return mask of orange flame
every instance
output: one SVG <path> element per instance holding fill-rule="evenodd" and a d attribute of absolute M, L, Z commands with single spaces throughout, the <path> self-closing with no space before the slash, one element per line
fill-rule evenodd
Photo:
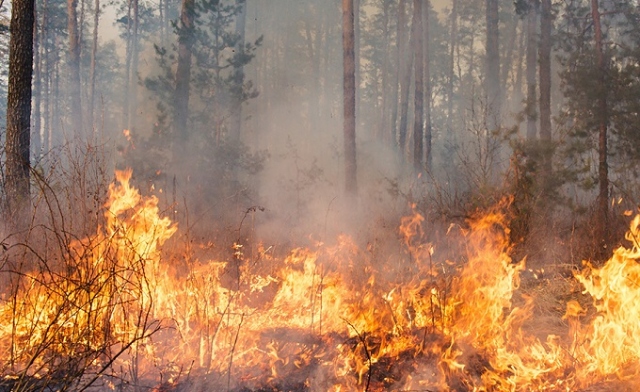
<path fill-rule="evenodd" d="M 640 346 L 640 275 L 638 237 L 640 230 L 640 216 L 635 218 L 627 235 L 631 248 L 618 248 L 611 259 L 600 269 L 586 263 L 584 271 L 574 276 L 593 299 L 593 310 L 587 309 L 575 299 L 566 303 L 567 336 L 531 332 L 528 326 L 534 313 L 535 298 L 520 292 L 520 275 L 526 263 L 512 261 L 508 225 L 500 207 L 468 222 L 460 237 L 465 248 L 460 260 L 435 261 L 436 247 L 424 240 L 427 221 L 418 212 L 402 219 L 400 229 L 405 253 L 381 263 L 372 252 L 364 251 L 349 237 L 341 235 L 334 246 L 319 244 L 313 249 L 296 248 L 280 259 L 268 248 L 258 247 L 259 259 L 246 260 L 243 245 L 234 243 L 232 259 L 223 261 L 189 259 L 163 260 L 160 247 L 176 233 L 177 226 L 161 216 L 156 197 L 143 197 L 130 184 L 131 170 L 116 173 L 105 207 L 105 222 L 92 237 L 69 242 L 66 259 L 44 264 L 42 269 L 21 275 L 12 298 L 0 300 L 0 370 L 5 374 L 42 377 L 60 368 L 62 358 L 74 358 L 76 366 L 118 373 L 118 378 L 155 387 L 160 379 L 169 387 L 177 385 L 185 374 L 202 379 L 202 389 L 260 388 L 295 389 L 292 385 L 320 391 L 391 390 L 570 391 L 614 378 L 627 379 L 637 375 Z M 387 264 L 398 264 L 410 274 L 409 280 L 399 273 L 388 274 Z"/>

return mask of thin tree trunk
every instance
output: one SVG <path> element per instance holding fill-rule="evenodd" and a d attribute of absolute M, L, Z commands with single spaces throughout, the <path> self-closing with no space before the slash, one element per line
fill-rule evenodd
<path fill-rule="evenodd" d="M 601 245 L 600 250 L 602 252 L 607 241 L 607 236 L 609 228 L 608 193 L 609 182 L 608 175 L 608 150 L 607 146 L 608 120 L 608 106 L 606 97 L 605 74 L 605 69 L 602 38 L 602 33 L 598 0 L 591 0 L 591 10 L 595 33 L 596 59 L 596 64 L 599 78 L 598 82 L 600 92 L 598 102 L 598 106 L 599 112 L 597 116 L 599 120 L 598 139 L 598 173 L 599 187 L 597 221 L 596 230 L 597 238 Z"/>
<path fill-rule="evenodd" d="M 93 130 L 95 135 L 97 131 L 97 127 L 94 123 L 94 113 L 95 91 L 96 69 L 96 59 L 98 43 L 99 15 L 100 17 L 100 0 L 95 0 L 95 6 L 92 49 L 91 56 L 90 75 L 88 105 L 88 124 Z"/>
<path fill-rule="evenodd" d="M 430 11 L 431 9 L 430 0 L 425 0 L 425 9 L 423 13 L 424 23 L 424 67 L 425 89 L 424 95 L 425 99 L 424 105 L 425 109 L 425 158 L 426 170 L 430 172 L 432 168 L 433 155 L 432 150 L 432 135 L 431 112 L 431 95 L 432 91 L 431 78 L 430 55 Z"/>
<path fill-rule="evenodd" d="M 486 22 L 487 26 L 486 43 L 486 84 L 485 88 L 487 96 L 487 124 L 488 130 L 492 132 L 498 129 L 500 122 L 500 110 L 501 106 L 500 89 L 500 64 L 499 41 L 499 27 L 498 0 L 486 0 Z"/>
<path fill-rule="evenodd" d="M 77 14 L 77 0 L 67 0 L 68 22 L 69 48 L 70 97 L 71 101 L 71 110 L 73 133 L 76 137 L 80 137 L 82 130 L 82 117 L 81 94 L 80 67 L 80 47 Z"/>
<path fill-rule="evenodd" d="M 164 47 L 165 39 L 165 18 L 164 7 L 167 0 L 159 0 L 158 3 L 159 20 L 160 40 L 161 43 Z"/>
<path fill-rule="evenodd" d="M 233 110 L 231 127 L 230 132 L 230 136 L 231 142 L 237 145 L 241 141 L 242 123 L 242 98 L 244 79 L 245 81 L 244 67 L 241 66 L 234 70 L 235 71 L 234 80 L 237 90 L 236 94 L 237 96 L 233 98 L 235 106 Z M 240 7 L 240 12 L 236 15 L 235 26 L 235 32 L 238 37 L 238 41 L 236 45 L 236 52 L 244 55 L 245 40 L 246 18 L 247 7 L 246 0 L 236 0 L 236 6 Z"/>
<path fill-rule="evenodd" d="M 405 41 L 406 29 L 405 16 L 406 12 L 405 7 L 405 0 L 399 0 L 398 6 L 396 46 L 395 50 L 396 66 L 393 75 L 392 100 L 391 125 L 389 137 L 390 146 L 396 147 L 398 142 L 397 139 L 397 134 L 398 124 L 397 126 L 399 89 L 401 70 L 404 70 L 406 61 L 405 50 Z"/>
<path fill-rule="evenodd" d="M 315 108 L 317 104 L 317 86 L 318 74 L 317 65 L 319 62 L 316 55 L 316 49 L 314 49 L 314 43 L 311 31 L 311 20 L 305 20 L 304 22 L 305 40 L 307 44 L 308 57 L 309 61 L 309 69 L 310 67 L 313 81 L 312 86 L 308 91 L 307 119 L 309 123 L 308 129 L 312 134 L 316 134 L 317 128 L 317 122 L 314 116 Z"/>
<path fill-rule="evenodd" d="M 360 92 L 361 80 L 361 66 L 360 62 L 361 58 L 360 49 L 360 14 L 361 8 L 360 4 L 361 0 L 353 0 L 354 16 L 354 56 L 355 78 L 355 90 L 356 104 L 355 108 L 356 124 L 356 133 L 358 128 L 359 115 L 361 108 L 361 96 Z"/>
<path fill-rule="evenodd" d="M 502 70 L 500 84 L 506 89 L 509 80 L 509 76 L 513 74 L 513 60 L 516 43 L 517 36 L 517 29 L 520 18 L 514 17 L 509 25 L 509 30 L 506 35 L 508 40 L 505 50 L 505 52 L 502 58 L 503 60 L 501 68 Z"/>
<path fill-rule="evenodd" d="M 129 102 L 131 73 L 132 51 L 132 41 L 131 37 L 132 25 L 132 2 L 135 0 L 127 0 L 127 16 L 126 18 L 127 22 L 125 36 L 126 43 L 125 56 L 124 82 L 125 84 L 123 91 L 122 102 L 122 117 L 121 128 L 124 129 L 128 128 L 129 124 Z"/>
<path fill-rule="evenodd" d="M 35 13 L 35 0 L 13 0 L 10 27 L 11 34 L 9 44 L 9 73 L 7 103 L 6 134 L 5 147 L 6 160 L 5 164 L 7 203 L 10 211 L 18 214 L 12 218 L 20 225 L 28 215 L 28 211 L 30 191 L 29 179 L 30 159 L 30 126 L 32 86 L 33 49 Z"/>
<path fill-rule="evenodd" d="M 527 27 L 525 24 L 520 30 L 518 46 L 517 61 L 516 65 L 515 76 L 513 91 L 513 98 L 512 100 L 517 107 L 521 109 L 521 105 L 523 97 L 523 73 L 524 75 L 523 58 L 525 57 L 526 45 Z"/>
<path fill-rule="evenodd" d="M 536 87 L 537 47 L 536 31 L 537 27 L 537 7 L 532 3 L 527 15 L 527 36 L 526 59 L 527 98 L 526 103 L 527 135 L 527 139 L 532 140 L 536 139 L 537 135 L 537 129 L 536 124 L 537 120 L 536 99 L 537 94 Z"/>
<path fill-rule="evenodd" d="M 415 63 L 415 82 L 414 105 L 414 151 L 413 162 L 415 170 L 422 171 L 423 146 L 424 96 L 424 47 L 422 23 L 423 15 L 422 4 L 424 0 L 413 0 L 413 29 L 415 38 L 413 44 Z"/>
<path fill-rule="evenodd" d="M 132 0 L 132 4 L 133 20 L 131 34 L 131 62 L 129 72 L 130 81 L 129 82 L 129 92 L 127 96 L 128 112 L 129 113 L 127 126 L 130 130 L 135 129 L 137 116 L 136 114 L 137 110 L 138 71 L 139 55 L 139 0 Z"/>
<path fill-rule="evenodd" d="M 78 42 L 79 42 L 81 46 L 83 42 L 83 32 L 85 12 L 85 0 L 79 0 L 80 2 L 80 8 L 78 24 Z"/>
<path fill-rule="evenodd" d="M 178 63 L 176 73 L 176 90 L 174 98 L 174 136 L 177 156 L 175 158 L 180 159 L 181 154 L 183 154 L 189 134 L 187 130 L 187 122 L 189 111 L 190 78 L 191 72 L 191 63 L 193 39 L 194 0 L 183 0 L 180 19 L 181 20 L 178 40 Z"/>
<path fill-rule="evenodd" d="M 400 105 L 399 136 L 399 151 L 400 155 L 404 160 L 406 145 L 406 141 L 408 122 L 408 113 L 411 78 L 411 71 L 414 60 L 414 51 L 413 51 L 415 36 L 415 29 L 412 25 L 408 48 L 410 49 L 405 52 L 405 57 L 407 57 L 405 61 L 400 88 Z"/>
<path fill-rule="evenodd" d="M 381 114 L 380 121 L 376 128 L 376 139 L 380 141 L 384 140 L 384 136 L 388 134 L 387 130 L 389 127 L 388 121 L 389 109 L 388 111 L 389 101 L 388 99 L 389 91 L 388 83 L 390 70 L 390 57 L 389 59 L 390 43 L 389 14 L 391 2 L 386 0 L 383 3 L 382 15 L 383 19 L 383 43 L 384 47 L 383 54 L 384 58 L 381 73 Z"/>
<path fill-rule="evenodd" d="M 547 144 L 546 148 L 550 150 L 549 144 L 552 138 L 551 129 L 551 31 L 552 27 L 551 0 L 542 0 L 541 5 L 541 30 L 539 50 L 539 67 L 540 99 L 539 103 L 540 121 L 540 139 Z M 543 160 L 543 175 L 545 179 L 549 179 L 551 175 L 551 158 L 550 153 L 545 153 Z"/>
<path fill-rule="evenodd" d="M 41 140 L 41 108 L 42 86 L 42 73 L 40 52 L 42 44 L 40 32 L 38 31 L 37 14 L 37 10 L 34 10 L 34 39 L 33 43 L 34 63 L 33 96 L 33 126 L 31 139 L 33 143 L 33 155 L 37 161 L 40 156 L 42 147 Z"/>
<path fill-rule="evenodd" d="M 52 146 L 61 140 L 60 136 L 62 132 L 60 127 L 61 123 L 61 119 L 60 104 L 61 100 L 60 75 L 61 59 L 54 47 L 53 50 L 55 58 L 54 57 L 53 72 L 53 82 L 52 89 L 53 91 L 52 98 L 51 123 L 51 130 L 49 136 L 50 145 Z"/>
<path fill-rule="evenodd" d="M 47 17 L 48 11 L 48 0 L 43 0 L 42 12 L 41 31 L 42 37 L 41 41 L 42 51 L 42 60 L 44 71 L 42 74 L 42 81 L 43 87 L 42 91 L 43 123 L 43 135 L 42 142 L 44 151 L 49 151 L 51 148 L 50 140 L 51 128 L 50 93 L 51 89 L 51 82 L 50 53 L 48 39 Z"/>
<path fill-rule="evenodd" d="M 356 122 L 356 111 L 355 58 L 354 37 L 355 33 L 354 20 L 354 7 L 353 0 L 342 0 L 343 21 L 342 25 L 343 29 L 343 81 L 344 137 L 345 169 L 345 188 L 347 193 L 352 194 L 357 193 L 356 141 L 355 142 Z"/>
<path fill-rule="evenodd" d="M 458 0 L 452 0 L 452 7 L 450 17 L 450 32 L 449 55 L 449 62 L 447 72 L 447 112 L 446 129 L 447 133 L 446 138 L 448 147 L 452 147 L 454 139 L 453 136 L 453 113 L 454 91 L 455 65 L 455 52 L 457 44 L 457 36 L 458 32 L 457 25 L 458 22 L 457 9 Z M 448 157 L 451 157 L 451 154 L 447 154 Z"/>

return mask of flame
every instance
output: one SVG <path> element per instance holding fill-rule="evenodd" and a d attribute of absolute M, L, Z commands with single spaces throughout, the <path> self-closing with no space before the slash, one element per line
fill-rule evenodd
<path fill-rule="evenodd" d="M 564 335 L 534 331 L 536 298 L 519 287 L 526 260 L 513 261 L 508 224 L 501 205 L 464 223 L 457 235 L 464 246 L 458 260 L 442 259 L 435 244 L 427 242 L 428 222 L 419 212 L 403 218 L 399 228 L 403 253 L 381 256 L 368 247 L 362 250 L 352 238 L 340 235 L 332 246 L 320 243 L 308 248 L 296 248 L 278 256 L 273 247 L 260 245 L 250 251 L 247 244 L 233 243 L 230 258 L 220 260 L 160 251 L 179 228 L 161 213 L 155 196 L 144 197 L 130 184 L 131 170 L 117 172 L 105 205 L 104 222 L 91 237 L 69 241 L 59 259 L 46 260 L 40 268 L 14 276 L 14 291 L 0 300 L 0 370 L 11 380 L 51 379 L 62 368 L 72 376 L 80 368 L 103 380 L 104 387 L 116 390 L 118 382 L 145 384 L 156 391 L 178 388 L 185 378 L 202 383 L 200 390 L 224 390 L 257 388 L 326 391 L 439 390 L 506 391 L 569 391 L 612 380 L 627 380 L 637 376 L 640 351 L 640 283 L 639 248 L 640 216 L 635 218 L 626 237 L 632 245 L 616 249 L 611 259 L 599 269 L 586 262 L 584 270 L 575 274 L 575 280 L 593 300 L 592 307 L 580 297 L 566 301 Z M 209 242 L 202 249 L 214 248 Z"/>
<path fill-rule="evenodd" d="M 640 231 L 640 214 L 632 220 L 630 228 L 625 237 L 631 244 L 630 248 L 618 247 L 605 265 L 600 268 L 595 268 L 590 263 L 586 263 L 586 268 L 580 273 L 575 274 L 575 278 L 584 286 L 584 292 L 592 297 L 596 314 L 586 327 L 573 323 L 576 335 L 580 336 L 573 344 L 574 355 L 579 363 L 579 373 L 583 379 L 595 375 L 605 378 L 611 374 L 623 379 L 638 375 L 638 361 L 640 357 L 640 299 L 640 251 L 638 242 Z M 576 319 L 584 313 L 581 309 L 567 309 L 567 317 Z"/>

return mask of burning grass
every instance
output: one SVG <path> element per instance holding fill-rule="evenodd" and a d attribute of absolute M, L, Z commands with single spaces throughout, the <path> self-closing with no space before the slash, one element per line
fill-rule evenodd
<path fill-rule="evenodd" d="M 136 390 L 144 386 L 155 390 L 312 391 L 452 390 L 459 391 L 569 391 L 630 385 L 636 381 L 640 354 L 638 237 L 640 217 L 635 218 L 627 235 L 628 247 L 616 249 L 612 258 L 600 269 L 587 264 L 574 277 L 529 278 L 527 288 L 520 287 L 525 261 L 512 260 L 508 226 L 499 206 L 468 221 L 464 228 L 449 233 L 463 246 L 458 259 L 438 258 L 438 246 L 424 241 L 425 220 L 418 212 L 402 219 L 399 232 L 403 253 L 390 256 L 359 247 L 351 238 L 342 235 L 332 245 L 322 243 L 277 254 L 271 246 L 260 245 L 246 257 L 243 245 L 235 243 L 228 259 L 210 259 L 172 249 L 160 250 L 179 228 L 166 217 L 161 217 L 156 197 L 144 197 L 129 184 L 131 171 L 117 172 L 104 208 L 104 220 L 94 235 L 65 242 L 60 254 L 41 257 L 34 251 L 19 253 L 13 248 L 4 253 L 3 276 L 9 283 L 0 302 L 0 370 L 4 376 L 0 390 L 72 390 L 99 389 Z"/>

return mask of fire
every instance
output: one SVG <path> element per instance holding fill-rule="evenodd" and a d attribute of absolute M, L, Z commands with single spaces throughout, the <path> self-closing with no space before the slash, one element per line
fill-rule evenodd
<path fill-rule="evenodd" d="M 535 332 L 535 298 L 519 287 L 526 260 L 512 260 L 508 225 L 500 206 L 465 223 L 456 233 L 464 247 L 458 260 L 438 259 L 438 245 L 426 241 L 427 220 L 417 212 L 402 219 L 399 231 L 404 253 L 385 257 L 360 247 L 348 236 L 340 236 L 333 245 L 318 243 L 314 247 L 293 249 L 282 256 L 262 244 L 251 253 L 240 243 L 231 245 L 231 259 L 215 260 L 161 251 L 179 227 L 161 214 L 156 197 L 143 197 L 130 183 L 131 171 L 120 171 L 110 187 L 102 224 L 92 236 L 63 243 L 60 259 L 44 260 L 32 271 L 12 275 L 12 292 L 0 300 L 0 369 L 15 390 L 52 386 L 81 389 L 90 385 L 106 389 L 121 389 L 125 384 L 145 385 L 158 391 L 176 389 L 233 390 L 249 389 L 336 391 L 431 390 L 508 391 L 571 391 L 614 379 L 629 379 L 637 376 L 640 351 L 640 281 L 639 250 L 640 216 L 635 218 L 626 237 L 632 246 L 619 248 L 600 269 L 588 264 L 574 279 L 594 301 L 592 307 L 577 298 L 566 302 L 565 334 Z"/>
<path fill-rule="evenodd" d="M 626 238 L 631 244 L 630 248 L 620 247 L 615 250 L 611 259 L 601 268 L 595 268 L 588 262 L 584 271 L 576 274 L 576 278 L 584 287 L 584 292 L 591 296 L 596 313 L 589 325 L 585 327 L 575 323 L 575 319 L 583 313 L 581 308 L 576 309 L 580 304 L 571 303 L 566 316 L 574 318 L 575 334 L 580 337 L 573 344 L 574 355 L 579 363 L 579 375 L 584 379 L 595 374 L 603 378 L 614 375 L 624 379 L 639 374 L 638 361 L 640 357 L 640 287 L 640 250 L 638 241 L 640 232 L 640 214 L 631 221 L 630 229 L 626 234 Z"/>

